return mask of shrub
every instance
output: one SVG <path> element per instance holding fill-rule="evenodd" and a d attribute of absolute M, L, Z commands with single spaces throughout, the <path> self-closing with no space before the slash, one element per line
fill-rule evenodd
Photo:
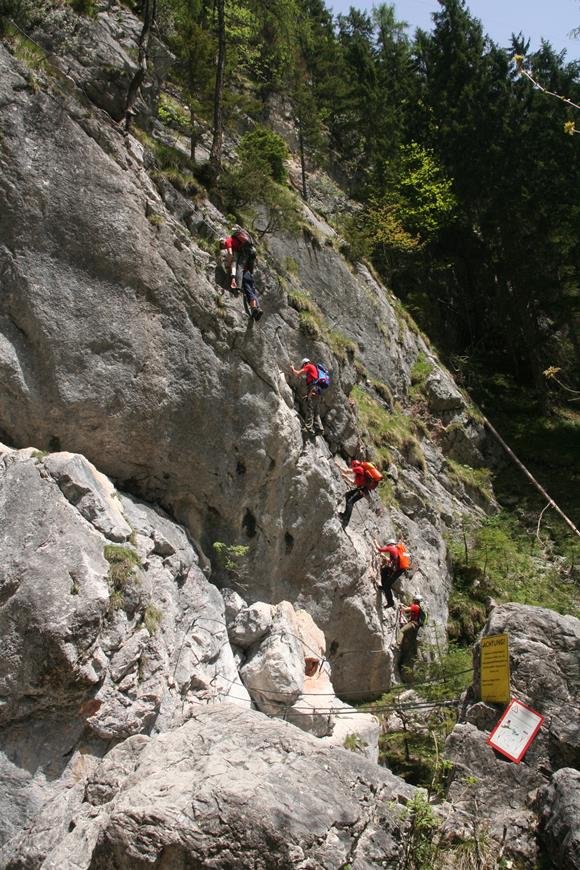
<path fill-rule="evenodd" d="M 491 502 L 493 498 L 493 493 L 491 481 L 491 471 L 487 468 L 474 468 L 471 466 L 461 464 L 447 457 L 446 462 L 447 468 L 451 476 L 463 483 L 467 490 L 480 495 L 486 502 Z"/>
<path fill-rule="evenodd" d="M 285 161 L 288 157 L 288 149 L 282 137 L 273 131 L 263 126 L 257 126 L 253 131 L 242 136 L 238 152 L 242 164 L 253 165 L 261 164 L 266 172 L 275 181 L 280 183 L 286 180 L 286 172 Z"/>
<path fill-rule="evenodd" d="M 95 2 L 95 0 L 69 0 L 69 3 L 73 10 L 79 14 L 95 17 L 97 13 Z"/>
<path fill-rule="evenodd" d="M 167 126 L 173 127 L 179 130 L 189 130 L 189 113 L 176 99 L 167 94 L 163 93 L 160 96 L 157 114 L 160 121 Z"/>
<path fill-rule="evenodd" d="M 217 562 L 220 567 L 232 572 L 238 572 L 242 562 L 249 552 L 250 548 L 246 545 L 228 545 L 222 542 L 213 542 L 213 548 Z"/>

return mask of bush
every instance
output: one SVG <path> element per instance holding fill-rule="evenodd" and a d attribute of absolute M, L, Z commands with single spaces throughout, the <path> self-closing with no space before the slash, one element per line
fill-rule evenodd
<path fill-rule="evenodd" d="M 266 172 L 276 182 L 281 183 L 285 181 L 287 176 L 285 161 L 288 157 L 288 149 L 283 139 L 278 134 L 267 128 L 258 125 L 251 133 L 247 133 L 242 137 L 238 151 L 241 162 L 246 165 L 262 165 Z"/>

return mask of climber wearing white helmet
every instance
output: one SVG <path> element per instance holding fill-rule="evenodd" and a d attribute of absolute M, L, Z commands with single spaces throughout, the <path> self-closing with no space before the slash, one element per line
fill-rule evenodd
<path fill-rule="evenodd" d="M 401 629 L 401 639 L 403 638 L 405 633 L 411 631 L 417 632 L 425 620 L 425 615 L 421 605 L 423 598 L 421 595 L 417 593 L 413 595 L 412 605 L 401 607 L 401 612 L 407 615 L 408 619 L 406 623 Z"/>
<path fill-rule="evenodd" d="M 380 546 L 377 541 L 373 541 L 376 550 L 381 556 L 381 563 L 380 575 L 381 587 L 386 599 L 386 608 L 394 607 L 394 600 L 392 592 L 392 586 L 410 566 L 410 557 L 405 546 L 402 542 L 398 544 L 394 539 L 389 539 L 384 546 Z"/>
<path fill-rule="evenodd" d="M 319 412 L 320 389 L 319 382 L 319 371 L 317 366 L 308 358 L 302 358 L 300 370 L 291 365 L 291 371 L 294 376 L 298 378 L 304 376 L 306 381 L 306 394 L 301 397 L 303 403 L 304 431 L 311 435 L 315 436 L 323 433 L 323 427 Z"/>

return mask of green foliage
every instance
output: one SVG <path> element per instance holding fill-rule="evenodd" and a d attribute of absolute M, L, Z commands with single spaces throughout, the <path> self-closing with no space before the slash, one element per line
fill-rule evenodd
<path fill-rule="evenodd" d="M 152 179 L 158 181 L 163 179 L 169 181 L 172 185 L 183 193 L 192 196 L 201 193 L 202 188 L 198 181 L 191 172 L 183 171 L 175 167 L 168 167 L 170 168 L 159 170 L 155 170 L 150 173 Z"/>
<path fill-rule="evenodd" d="M 273 131 L 263 126 L 257 126 L 252 132 L 244 134 L 240 142 L 238 152 L 241 162 L 248 166 L 262 166 L 264 173 L 269 175 L 275 181 L 281 183 L 286 180 L 286 171 L 285 162 L 289 155 L 287 146 L 282 137 Z"/>
<path fill-rule="evenodd" d="M 180 102 L 170 95 L 165 93 L 161 93 L 159 100 L 158 110 L 157 114 L 160 121 L 164 124 L 179 130 L 188 130 L 190 126 L 190 118 L 189 114 Z"/>
<path fill-rule="evenodd" d="M 143 622 L 150 636 L 152 636 L 156 633 L 158 628 L 161 623 L 163 615 L 162 611 L 151 602 L 146 605 L 143 615 Z"/>
<path fill-rule="evenodd" d="M 91 17 L 95 17 L 97 13 L 97 8 L 95 4 L 95 0 L 68 0 L 70 6 L 79 14 Z"/>
<path fill-rule="evenodd" d="M 446 638 L 441 638 L 441 643 L 422 644 L 422 658 L 416 662 L 413 669 L 412 682 L 419 684 L 421 696 L 430 701 L 452 700 L 460 697 L 463 692 L 472 681 L 473 669 L 473 664 L 471 647 L 461 646 L 452 642 L 447 645 Z"/>
<path fill-rule="evenodd" d="M 449 542 L 449 553 L 452 561 L 453 589 L 450 601 L 449 635 L 464 642 L 473 642 L 485 619 L 485 600 L 490 596 L 501 602 L 509 601 L 549 608 L 561 613 L 580 614 L 577 590 L 572 579 L 560 570 L 558 563 L 547 560 L 533 531 L 527 532 L 515 518 L 503 512 L 487 519 L 479 526 L 464 525 L 463 531 Z"/>
<path fill-rule="evenodd" d="M 245 558 L 248 554 L 250 549 L 248 545 L 228 545 L 222 542 L 217 541 L 212 544 L 218 566 L 234 573 L 238 572 Z"/>
<path fill-rule="evenodd" d="M 338 331 L 329 331 L 327 334 L 327 339 L 328 343 L 336 357 L 344 363 L 346 363 L 349 357 L 354 357 L 358 350 L 356 343 Z"/>
<path fill-rule="evenodd" d="M 284 256 L 282 263 L 282 267 L 284 271 L 291 275 L 296 276 L 299 274 L 299 264 L 293 257 L 289 256 Z"/>
<path fill-rule="evenodd" d="M 388 411 L 375 399 L 361 387 L 355 386 L 351 392 L 351 396 L 356 405 L 361 422 L 368 433 L 370 439 L 382 461 L 386 464 L 390 463 L 391 457 L 390 448 L 394 447 L 400 450 L 408 461 L 418 467 L 425 468 L 425 462 L 422 450 L 415 436 L 415 424 L 411 417 L 395 409 Z"/>
<path fill-rule="evenodd" d="M 411 825 L 405 846 L 404 860 L 401 866 L 407 870 L 429 870 L 435 866 L 435 860 L 438 849 L 435 840 L 435 836 L 440 824 L 430 804 L 422 794 L 418 794 L 406 804 L 406 809 L 410 816 Z"/>
<path fill-rule="evenodd" d="M 151 212 L 146 216 L 151 225 L 155 227 L 159 227 L 163 225 L 165 221 L 164 217 L 162 215 L 152 212 Z"/>
<path fill-rule="evenodd" d="M 4 32 L 8 39 L 9 44 L 14 56 L 28 67 L 31 71 L 47 73 L 52 71 L 45 52 L 34 42 L 26 37 L 8 22 L 4 26 Z M 37 90 L 36 86 L 33 90 Z"/>
<path fill-rule="evenodd" d="M 124 546 L 110 544 L 104 547 L 103 555 L 109 563 L 108 580 L 110 595 L 110 602 L 112 609 L 123 608 L 126 588 L 138 580 L 134 569 L 141 564 L 138 554 L 131 548 Z"/>
<path fill-rule="evenodd" d="M 377 393 L 389 407 L 392 407 L 394 403 L 393 395 L 388 385 L 380 381 L 376 380 L 372 380 L 371 383 L 374 389 Z"/>
<path fill-rule="evenodd" d="M 345 736 L 343 744 L 344 748 L 350 751 L 360 753 L 364 753 L 365 749 L 367 745 L 362 739 L 360 735 L 355 733 L 350 733 Z"/>

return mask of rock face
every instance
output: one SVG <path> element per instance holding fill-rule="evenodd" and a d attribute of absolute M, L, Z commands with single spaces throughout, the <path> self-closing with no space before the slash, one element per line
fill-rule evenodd
<path fill-rule="evenodd" d="M 315 235 L 336 234 L 309 210 L 304 212 L 314 231 L 302 237 L 273 236 L 259 253 L 265 315 L 258 328 L 248 324 L 240 304 L 215 286 L 215 263 L 197 244 L 200 226 L 206 239 L 224 232 L 225 220 L 209 201 L 194 204 L 176 192 L 167 196 L 168 180 L 153 182 L 141 143 L 121 131 L 86 95 L 117 118 L 121 90 L 133 68 L 130 59 L 140 24 L 126 9 L 111 14 L 104 6 L 95 20 L 76 20 L 71 10 L 50 10 L 34 36 L 56 54 L 69 52 L 71 86 L 64 97 L 59 81 L 39 72 L 35 91 L 27 87 L 27 70 L 0 45 L 0 110 L 3 133 L 0 181 L 0 264 L 4 287 L 0 303 L 0 426 L 11 443 L 84 454 L 124 489 L 165 507 L 188 528 L 204 569 L 212 564 L 212 581 L 231 586 L 232 577 L 215 565 L 213 543 L 249 546 L 245 572 L 251 579 L 251 600 L 275 605 L 285 600 L 310 613 L 327 637 L 335 684 L 346 691 L 353 684 L 378 695 L 390 683 L 393 667 L 372 578 L 370 536 L 403 535 L 423 565 L 422 582 L 432 621 L 445 621 L 449 581 L 441 530 L 454 516 L 477 508 L 445 475 L 442 455 L 434 443 L 424 438 L 425 467 L 413 466 L 395 449 L 400 471 L 393 510 L 358 505 L 347 535 L 335 518 L 345 490 L 331 455 L 352 455 L 360 445 L 360 427 L 346 398 L 356 379 L 376 400 L 373 383 L 380 382 L 404 400 L 418 354 L 432 355 L 420 337 L 399 321 L 387 293 L 362 266 L 354 273 L 330 244 L 320 244 Z M 334 382 L 323 401 L 326 440 L 303 444 L 288 367 L 306 354 L 329 363 Z M 297 263 L 290 289 L 309 293 L 326 323 L 326 343 L 305 335 L 279 276 L 290 259 Z M 464 400 L 441 369 L 448 419 L 465 411 Z M 101 503 L 85 509 L 108 519 L 104 534 L 122 543 L 126 528 L 116 525 Z M 357 357 L 332 352 L 332 336 L 353 335 Z M 363 645 L 378 650 L 371 666 L 340 651 Z M 80 506 L 83 486 L 69 468 L 61 481 Z M 109 79 L 98 74 L 99 62 Z"/>
<path fill-rule="evenodd" d="M 572 870 L 580 865 L 580 830 L 577 822 L 580 817 L 580 771 L 569 768 L 562 768 L 554 774 L 549 785 L 542 788 L 538 796 L 537 806 L 540 816 L 540 837 L 543 842 L 546 854 L 550 856 L 553 866 Z"/>
<path fill-rule="evenodd" d="M 57 809 L 48 805 L 31 832 L 15 839 L 4 853 L 2 866 L 10 870 L 17 867 L 74 868 L 89 870 L 150 866 L 165 867 L 268 868 L 307 868 L 351 866 L 358 869 L 394 865 L 408 825 L 395 805 L 412 797 L 415 790 L 388 772 L 348 751 L 322 748 L 314 737 L 299 732 L 291 725 L 265 719 L 261 714 L 225 704 L 195 710 L 186 725 L 156 737 L 134 736 L 117 745 L 88 775 L 85 787 L 75 786 Z"/>
<path fill-rule="evenodd" d="M 6 839 L 35 813 L 52 781 L 84 765 L 83 752 L 99 755 L 107 744 L 140 732 L 175 727 L 187 718 L 191 703 L 230 696 L 249 708 L 251 701 L 241 682 L 227 638 L 222 597 L 199 570 L 195 553 L 183 530 L 147 505 L 114 495 L 116 523 L 127 526 L 135 543 L 121 547 L 111 544 L 100 529 L 104 520 L 101 512 L 90 522 L 79 505 L 73 506 L 61 489 L 61 468 L 83 469 L 82 481 L 94 481 L 93 489 L 83 494 L 84 503 L 96 504 L 103 489 L 111 493 L 112 487 L 83 457 L 57 454 L 44 458 L 36 450 L 13 451 L 0 445 L 0 563 L 2 567 L 0 593 L 0 723 L 3 750 L 0 765 L 5 802 L 0 813 L 0 837 Z M 29 764 L 39 771 L 32 780 L 25 770 Z M 58 469 L 57 481 L 50 470 Z"/>

